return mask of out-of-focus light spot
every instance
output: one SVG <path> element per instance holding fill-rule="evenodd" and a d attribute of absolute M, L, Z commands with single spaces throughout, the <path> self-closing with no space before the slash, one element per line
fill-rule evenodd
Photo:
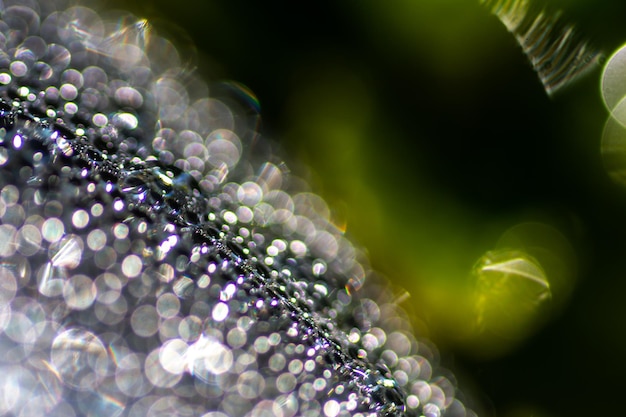
<path fill-rule="evenodd" d="M 51 352 L 51 362 L 63 383 L 79 390 L 92 390 L 98 386 L 101 379 L 105 376 L 108 363 L 108 357 L 106 349 L 98 337 L 92 333 L 83 329 L 73 328 L 60 333 L 53 341 Z"/>
<path fill-rule="evenodd" d="M 155 307 L 151 305 L 144 305 L 137 308 L 133 313 L 130 320 L 131 326 L 136 334 L 143 337 L 149 337 L 157 333 L 159 324 L 159 316 Z"/>
<path fill-rule="evenodd" d="M 540 304 L 550 299 L 550 285 L 544 272 L 538 262 L 525 253 L 516 251 L 499 251 L 497 252 L 488 252 L 479 262 L 475 269 L 477 298 L 476 302 L 477 314 L 477 324 L 481 329 L 494 332 L 506 338 L 510 332 L 516 333 L 527 327 L 527 322 L 537 309 Z"/>
<path fill-rule="evenodd" d="M 622 185 L 626 185 L 626 126 L 614 117 L 609 117 L 605 125 L 602 136 L 601 147 L 601 152 L 605 168 L 609 176 L 617 183 Z M 626 79 L 623 85 L 626 86 Z M 626 110 L 626 105 L 623 109 Z"/>
<path fill-rule="evenodd" d="M 137 255 L 131 254 L 124 258 L 122 265 L 122 271 L 127 277 L 132 278 L 138 276 L 141 271 L 142 267 L 142 263 L 141 259 Z"/>
<path fill-rule="evenodd" d="M 116 126 L 121 128 L 125 128 L 131 130 L 137 128 L 139 122 L 136 116 L 132 114 L 124 112 L 119 112 L 114 115 L 112 119 L 112 123 Z"/>
<path fill-rule="evenodd" d="M 215 321 L 220 322 L 224 320 L 228 315 L 229 309 L 227 304 L 223 303 L 219 303 L 214 306 L 212 313 L 212 316 Z"/>
<path fill-rule="evenodd" d="M 189 371 L 193 375 L 195 375 L 204 380 L 208 381 L 216 375 L 220 375 L 229 371 L 233 363 L 233 355 L 231 350 L 215 340 L 211 338 L 201 337 L 198 341 L 188 347 L 185 353 L 185 357 Z"/>
<path fill-rule="evenodd" d="M 568 299 L 574 285 L 575 271 L 575 259 L 571 247 L 565 238 L 556 230 L 550 226 L 538 223 L 524 223 L 509 229 L 498 242 L 497 249 L 486 253 L 477 263 L 474 269 L 474 303 L 476 339 L 479 343 L 480 354 L 489 356 L 501 353 L 515 346 L 540 325 L 546 322 L 549 318 L 548 312 L 555 314 Z"/>
<path fill-rule="evenodd" d="M 51 265 L 55 267 L 60 267 L 72 269 L 78 266 L 82 258 L 83 246 L 82 240 L 79 236 L 70 235 L 60 241 L 55 247 L 58 248 L 51 258 Z"/>
<path fill-rule="evenodd" d="M 339 414 L 340 410 L 340 406 L 338 402 L 334 400 L 328 400 L 324 405 L 324 415 L 327 417 L 335 417 Z"/>
<path fill-rule="evenodd" d="M 626 44 L 619 49 L 608 59 L 603 71 L 601 81 L 601 91 L 604 102 L 612 117 L 622 125 L 626 125 Z"/>

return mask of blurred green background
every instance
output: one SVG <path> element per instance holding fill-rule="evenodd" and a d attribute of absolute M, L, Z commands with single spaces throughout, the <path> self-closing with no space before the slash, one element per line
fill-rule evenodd
<path fill-rule="evenodd" d="M 601 132 L 607 117 L 599 92 L 600 68 L 555 97 L 549 98 L 512 35 L 476 0 L 321 0 L 310 2 L 231 0 L 128 0 L 107 2 L 149 19 L 160 33 L 175 33 L 181 45 L 189 40 L 196 45 L 199 72 L 209 80 L 233 79 L 248 86 L 260 98 L 264 134 L 281 143 L 297 174 L 305 176 L 330 204 L 336 222 L 347 225 L 347 234 L 368 250 L 373 267 L 412 295 L 404 304 L 415 319 L 416 327 L 433 339 L 441 349 L 444 363 L 458 372 L 461 386 L 476 398 L 476 406 L 487 416 L 526 416 L 621 415 L 624 404 L 622 389 L 626 366 L 626 302 L 626 189 L 612 183 L 603 166 L 600 151 Z M 510 227 L 536 221 L 549 227 L 525 240 L 550 246 L 557 257 L 541 263 L 553 289 L 552 298 L 531 312 L 528 328 L 507 317 L 507 304 L 498 309 L 508 326 L 508 336 L 476 329 L 476 262 L 496 246 Z M 564 16 L 608 55 L 626 41 L 626 1 L 556 0 L 540 2 L 551 10 L 564 9 Z"/>

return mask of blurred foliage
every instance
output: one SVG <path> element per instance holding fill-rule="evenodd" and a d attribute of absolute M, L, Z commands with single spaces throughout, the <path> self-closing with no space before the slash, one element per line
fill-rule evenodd
<path fill-rule="evenodd" d="M 347 233 L 368 250 L 374 267 L 412 295 L 405 305 L 418 320 L 426 323 L 435 342 L 470 378 L 461 377 L 461 385 L 474 381 L 488 404 L 486 415 L 513 416 L 572 416 L 589 406 L 596 415 L 614 415 L 622 408 L 621 383 L 625 371 L 626 335 L 619 324 L 626 315 L 626 305 L 621 301 L 626 285 L 626 191 L 611 182 L 600 160 L 600 141 L 607 114 L 598 91 L 600 69 L 550 100 L 512 36 L 477 0 L 325 0 L 304 3 L 231 0 L 186 0 L 176 4 L 163 0 L 110 1 L 112 7 L 128 8 L 153 22 L 159 32 L 175 37 L 184 54 L 197 47 L 196 66 L 210 80 L 230 78 L 249 86 L 261 100 L 264 135 L 280 141 L 287 155 L 301 163 L 293 168 L 329 201 L 338 224 L 347 225 Z M 486 253 L 499 248 L 521 251 L 540 264 L 552 293 L 550 309 L 533 310 L 532 331 L 515 332 L 516 319 L 506 324 L 515 344 L 476 332 L 476 275 L 471 272 Z M 565 17 L 608 54 L 626 40 L 626 1 L 555 0 L 544 2 L 550 10 L 564 9 Z M 557 231 L 546 238 L 542 233 L 511 240 L 504 231 L 527 221 Z M 557 255 L 542 259 L 541 248 Z M 576 401 L 570 399 L 573 392 L 581 392 Z"/>

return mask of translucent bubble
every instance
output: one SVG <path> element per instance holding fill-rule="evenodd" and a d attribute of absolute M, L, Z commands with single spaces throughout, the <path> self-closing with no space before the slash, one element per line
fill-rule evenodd
<path fill-rule="evenodd" d="M 64 84 L 60 87 L 59 91 L 61 96 L 64 100 L 72 100 L 76 99 L 78 95 L 78 91 L 76 87 L 72 84 Z"/>
<path fill-rule="evenodd" d="M 80 209 L 75 211 L 72 217 L 72 222 L 74 226 L 80 229 L 86 227 L 89 221 L 89 214 L 84 210 Z"/>
<path fill-rule="evenodd" d="M 94 229 L 96 230 L 91 231 L 87 237 L 87 245 L 91 250 L 96 251 L 100 250 L 100 249 L 104 248 L 107 242 L 107 238 L 106 234 L 103 230 L 99 229 Z"/>
<path fill-rule="evenodd" d="M 97 90 L 103 90 L 106 85 L 108 85 L 108 77 L 106 73 L 102 68 L 95 66 L 89 66 L 82 71 L 83 81 L 85 88 L 89 87 L 93 88 Z"/>
<path fill-rule="evenodd" d="M 225 213 L 224 211 L 223 217 L 226 222 L 230 224 L 234 224 L 238 222 L 237 215 L 231 211 L 226 211 Z"/>
<path fill-rule="evenodd" d="M 0 265 L 0 307 L 6 306 L 12 301 L 16 294 L 17 290 L 17 278 L 13 272 L 11 268 L 9 268 L 5 265 Z"/>
<path fill-rule="evenodd" d="M 46 319 L 45 312 L 41 304 L 35 300 L 24 297 L 15 297 L 11 305 L 12 310 L 10 320 L 7 324 L 5 331 L 6 335 L 14 341 L 23 344 L 32 345 L 36 343 L 44 330 L 46 325 Z"/>
<path fill-rule="evenodd" d="M 45 62 L 56 72 L 59 72 L 65 69 L 69 64 L 71 60 L 71 54 L 64 46 L 56 44 L 52 44 L 48 46 L 47 58 L 46 56 Z"/>
<path fill-rule="evenodd" d="M 542 305 L 551 298 L 550 284 L 540 264 L 528 254 L 520 251 L 502 250 L 495 252 L 489 252 L 480 260 L 475 268 L 476 284 L 476 323 L 479 328 L 509 339 L 515 339 L 523 337 L 527 333 Z"/>
<path fill-rule="evenodd" d="M 224 303 L 217 303 L 213 309 L 212 316 L 214 320 L 218 322 L 222 321 L 228 316 L 229 310 L 228 305 Z"/>
<path fill-rule="evenodd" d="M 261 374 L 255 371 L 246 371 L 240 375 L 237 381 L 237 390 L 240 395 L 244 398 L 248 400 L 253 400 L 257 398 L 261 393 L 265 387 L 265 383 L 264 379 Z"/>
<path fill-rule="evenodd" d="M 31 394 L 35 389 L 37 382 L 32 373 L 26 368 L 19 366 L 4 366 L 0 368 L 0 373 L 3 377 L 0 380 L 0 413 L 3 415 L 16 415 L 31 399 Z"/>
<path fill-rule="evenodd" d="M 141 258 L 136 255 L 132 254 L 127 256 L 126 256 L 122 262 L 122 271 L 127 277 L 132 278 L 138 276 L 141 272 L 143 264 Z"/>
<path fill-rule="evenodd" d="M 92 121 L 96 127 L 103 127 L 107 125 L 108 123 L 108 117 L 105 115 L 101 113 L 97 113 L 92 117 Z"/>
<path fill-rule="evenodd" d="M 95 389 L 99 384 L 108 364 L 108 356 L 104 345 L 96 335 L 84 329 L 74 328 L 64 331 L 54 338 L 51 350 L 51 362 L 63 383 L 75 389 L 83 391 Z"/>
<path fill-rule="evenodd" d="M 124 72 L 129 72 L 138 66 L 147 64 L 146 57 L 142 48 L 136 45 L 128 44 L 118 44 L 112 47 L 107 47 L 105 53 L 110 56 L 113 57 L 118 65 L 120 70 Z"/>
<path fill-rule="evenodd" d="M 13 185 L 4 186 L 0 192 L 0 200 L 8 206 L 12 206 L 16 204 L 19 199 L 20 192 L 18 188 Z"/>
<path fill-rule="evenodd" d="M 205 381 L 210 381 L 214 375 L 220 375 L 230 370 L 233 364 L 233 354 L 231 350 L 214 339 L 206 337 L 202 337 L 196 342 L 190 346 L 186 352 L 186 356 L 189 364 L 190 372 Z"/>
<path fill-rule="evenodd" d="M 78 89 L 82 88 L 84 84 L 84 79 L 82 73 L 74 69 L 69 69 L 64 71 L 61 77 L 61 79 L 63 86 L 67 85 L 71 85 Z"/>
<path fill-rule="evenodd" d="M 143 365 L 144 361 L 141 355 L 137 354 L 128 354 L 118 361 L 115 376 L 115 381 L 117 386 L 121 392 L 130 397 L 138 397 L 145 396 L 152 388 L 152 386 L 145 376 L 143 371 Z"/>
<path fill-rule="evenodd" d="M 88 47 L 97 51 L 97 46 L 102 40 L 104 33 L 104 25 L 98 14 L 93 10 L 87 7 L 80 6 L 76 6 L 66 9 L 58 19 L 57 25 L 58 25 L 57 33 L 60 38 L 69 44 L 73 41 L 80 40 Z"/>
<path fill-rule="evenodd" d="M 172 340 L 166 341 L 159 350 L 159 362 L 161 367 L 170 374 L 179 375 L 183 373 L 186 369 L 187 359 L 186 354 L 189 347 L 182 339 L 173 339 Z"/>
<path fill-rule="evenodd" d="M 159 107 L 159 116 L 161 120 L 167 123 L 175 123 L 183 115 L 188 103 L 188 95 L 186 89 L 179 83 L 171 78 L 163 77 L 154 85 L 153 92 Z"/>
<path fill-rule="evenodd" d="M 159 321 L 159 316 L 154 306 L 150 305 L 145 305 L 137 308 L 132 314 L 130 322 L 133 329 L 136 334 L 143 337 L 148 337 L 153 335 L 158 331 Z"/>
<path fill-rule="evenodd" d="M 143 96 L 134 88 L 128 86 L 124 86 L 119 88 L 115 91 L 114 97 L 117 103 L 122 107 L 131 107 L 136 109 L 140 108 L 143 104 Z"/>
<path fill-rule="evenodd" d="M 84 275 L 75 275 L 65 282 L 63 286 L 63 295 L 68 307 L 77 310 L 84 310 L 90 307 L 96 298 L 97 291 L 93 281 L 88 277 Z"/>
<path fill-rule="evenodd" d="M 201 129 L 206 129 L 205 131 L 200 130 L 201 133 L 208 132 L 218 129 L 226 129 L 231 130 L 235 128 L 233 111 L 225 104 L 217 99 L 205 98 L 206 99 L 201 99 L 193 103 L 192 107 L 197 113 Z"/>
<path fill-rule="evenodd" d="M 181 320 L 178 327 L 178 333 L 182 339 L 188 342 L 192 342 L 197 340 L 201 336 L 202 332 L 203 323 L 201 319 L 194 315 L 190 315 Z"/>
<path fill-rule="evenodd" d="M 13 61 L 10 65 L 9 69 L 13 76 L 18 77 L 22 77 L 27 74 L 28 68 L 28 67 L 24 62 L 20 61 Z"/>
<path fill-rule="evenodd" d="M 228 332 L 226 340 L 229 345 L 234 348 L 239 348 L 245 345 L 247 340 L 247 336 L 246 332 L 239 328 L 235 327 Z M 271 366 L 271 360 L 270 362 L 270 368 Z"/>
<path fill-rule="evenodd" d="M 144 414 L 145 417 L 185 417 L 194 415 L 198 415 L 198 410 L 189 405 L 178 397 L 170 396 L 163 397 L 157 397 L 158 399 L 152 403 L 147 413 Z"/>
<path fill-rule="evenodd" d="M 241 146 L 238 139 L 233 133 L 229 136 L 229 140 L 223 139 L 215 139 L 208 143 L 207 148 L 209 155 L 209 163 L 215 167 L 219 167 L 223 164 L 230 168 L 236 165 L 239 161 L 241 155 L 240 146 Z"/>
<path fill-rule="evenodd" d="M 181 373 L 173 373 L 166 370 L 162 365 L 159 357 L 160 353 L 160 349 L 155 349 L 146 357 L 145 364 L 145 374 L 151 384 L 157 387 L 168 388 L 173 386 L 179 382 L 182 377 Z"/>
<path fill-rule="evenodd" d="M 45 41 L 41 37 L 37 36 L 32 36 L 25 39 L 20 46 L 16 50 L 14 55 L 16 59 L 21 60 L 38 60 L 42 58 L 45 54 L 47 50 L 47 46 Z"/>
<path fill-rule="evenodd" d="M 42 226 L 41 230 L 43 238 L 48 242 L 53 243 L 59 240 L 63 236 L 64 232 L 64 224 L 59 218 L 52 217 L 45 220 Z"/>
<path fill-rule="evenodd" d="M 165 319 L 174 317 L 179 313 L 181 304 L 180 303 L 180 299 L 174 294 L 170 293 L 166 293 L 159 296 L 156 305 L 157 311 L 160 316 Z"/>
<path fill-rule="evenodd" d="M 325 403 L 323 408 L 324 414 L 327 417 L 335 417 L 340 414 L 339 413 L 341 409 L 340 404 L 336 401 L 334 400 L 330 400 Z"/>
<path fill-rule="evenodd" d="M 156 75 L 158 75 L 173 68 L 177 68 L 181 65 L 181 61 L 178 49 L 169 40 L 159 36 L 152 36 L 148 30 L 149 35 L 145 51 L 150 61 L 150 65 Z"/>
<path fill-rule="evenodd" d="M 314 255 L 321 256 L 327 259 L 333 259 L 337 254 L 338 248 L 338 244 L 336 239 L 331 233 L 324 231 L 319 231 L 316 235 L 315 240 L 308 246 L 312 251 Z"/>
<path fill-rule="evenodd" d="M 424 417 L 440 417 L 441 415 L 441 410 L 437 405 L 430 403 L 428 404 L 427 404 L 423 407 L 423 411 Z"/>
<path fill-rule="evenodd" d="M 577 266 L 577 260 L 575 252 L 567 238 L 555 228 L 547 224 L 532 222 L 517 225 L 509 229 L 502 235 L 497 244 L 498 250 L 516 249 L 524 252 L 529 255 L 539 263 L 549 281 L 551 295 L 550 296 L 553 314 L 563 307 L 567 301 L 576 284 Z"/>
<path fill-rule="evenodd" d="M 611 113 L 612 117 L 621 124 L 626 126 L 626 44 L 619 49 L 608 59 L 603 71 L 601 81 L 601 91 L 604 102 L 607 108 Z"/>
<path fill-rule="evenodd" d="M 39 16 L 36 11 L 29 7 L 25 6 L 19 6 L 15 5 L 4 8 L 2 15 L 2 19 L 11 29 L 12 40 L 16 43 L 20 43 L 29 35 L 33 35 L 37 33 L 39 29 L 40 21 Z"/>
<path fill-rule="evenodd" d="M 39 228 L 33 225 L 26 224 L 18 232 L 16 237 L 17 249 L 22 255 L 27 256 L 31 256 L 37 253 L 41 249 L 42 237 Z"/>
<path fill-rule="evenodd" d="M 111 120 L 114 125 L 121 128 L 132 130 L 137 128 L 139 122 L 136 116 L 130 113 L 124 112 L 119 112 L 114 114 Z"/>
<path fill-rule="evenodd" d="M 79 236 L 70 235 L 65 237 L 59 242 L 56 244 L 51 246 L 50 250 L 52 254 L 50 264 L 55 267 L 60 267 L 72 269 L 78 266 L 82 258 L 83 248 L 83 243 Z"/>
<path fill-rule="evenodd" d="M 626 185 L 626 128 L 623 124 L 619 122 L 613 117 L 609 117 L 605 125 L 603 132 L 601 146 L 601 151 L 605 168 L 612 179 L 617 183 L 621 185 Z"/>

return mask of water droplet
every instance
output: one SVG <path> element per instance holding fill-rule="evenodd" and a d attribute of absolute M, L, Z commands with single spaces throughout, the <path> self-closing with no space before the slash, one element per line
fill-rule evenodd
<path fill-rule="evenodd" d="M 96 389 L 105 374 L 108 364 L 108 356 L 104 345 L 96 335 L 84 329 L 73 328 L 62 332 L 55 337 L 52 343 L 51 356 L 51 363 L 63 383 L 80 391 L 88 391 Z"/>

